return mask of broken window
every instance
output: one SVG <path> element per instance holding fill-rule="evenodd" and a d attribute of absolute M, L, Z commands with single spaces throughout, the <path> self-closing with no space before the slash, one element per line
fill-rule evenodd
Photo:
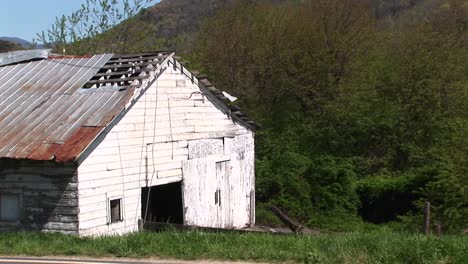
<path fill-rule="evenodd" d="M 112 199 L 114 200 L 110 200 L 110 223 L 112 223 L 119 222 L 123 220 L 122 215 L 122 210 L 121 203 L 122 199 Z"/>
<path fill-rule="evenodd" d="M 18 221 L 20 218 L 20 198 L 18 194 L 0 194 L 0 221 L 6 221 L 11 222 Z"/>

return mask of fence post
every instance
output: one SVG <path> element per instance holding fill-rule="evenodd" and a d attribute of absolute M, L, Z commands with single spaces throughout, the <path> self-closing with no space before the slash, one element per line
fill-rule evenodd
<path fill-rule="evenodd" d="M 139 218 L 141 219 L 138 219 L 138 231 L 142 232 L 143 230 L 144 232 L 144 226 L 143 219 Z"/>
<path fill-rule="evenodd" d="M 430 227 L 430 202 L 426 201 L 425 203 L 424 210 L 424 228 L 426 236 L 430 235 L 431 228 Z"/>
<path fill-rule="evenodd" d="M 436 231 L 437 236 L 441 236 L 442 234 L 442 226 L 441 224 L 437 224 L 435 225 Z"/>

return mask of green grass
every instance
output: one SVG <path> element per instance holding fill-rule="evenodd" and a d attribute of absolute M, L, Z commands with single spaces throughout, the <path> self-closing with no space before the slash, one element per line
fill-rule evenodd
<path fill-rule="evenodd" d="M 48 256 L 60 255 L 102 257 L 114 256 L 119 257 L 139 258 L 152 257 L 187 259 L 251 260 L 258 261 L 309 263 L 463 263 L 468 263 L 468 237 L 451 235 L 440 238 L 419 235 L 398 233 L 383 230 L 362 233 L 329 234 L 316 237 L 285 235 L 225 233 L 217 233 L 194 231 L 169 231 L 158 233 L 140 233 L 119 237 L 82 238 L 58 234 L 36 233 L 0 233 L 0 255 L 15 255 Z"/>

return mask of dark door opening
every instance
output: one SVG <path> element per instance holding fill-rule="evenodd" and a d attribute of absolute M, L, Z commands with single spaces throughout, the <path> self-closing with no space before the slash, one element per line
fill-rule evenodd
<path fill-rule="evenodd" d="M 183 212 L 182 197 L 181 182 L 172 183 L 163 185 L 142 188 L 142 217 L 145 221 L 154 222 L 160 222 L 178 224 L 183 224 Z M 149 199 L 147 198 L 149 193 Z"/>

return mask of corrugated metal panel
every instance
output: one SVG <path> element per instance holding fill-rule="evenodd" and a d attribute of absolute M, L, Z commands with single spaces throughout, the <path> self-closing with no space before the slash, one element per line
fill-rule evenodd
<path fill-rule="evenodd" d="M 38 59 L 44 59 L 48 57 L 50 50 L 46 49 L 39 49 L 35 50 L 26 50 L 14 51 L 6 53 L 1 53 L 0 56 L 0 66 L 5 65 L 11 64 L 23 61 L 26 61 Z"/>
<path fill-rule="evenodd" d="M 68 161 L 75 160 L 79 155 L 88 145 L 91 142 L 96 138 L 101 131 L 103 127 L 81 127 L 76 130 L 70 138 L 59 148 L 55 154 L 56 160 L 58 162 L 64 162 Z"/>
<path fill-rule="evenodd" d="M 62 162 L 74 160 L 108 123 L 103 123 L 90 128 L 81 127 L 91 119 L 101 119 L 109 115 L 114 116 L 120 112 L 131 97 L 133 90 L 123 91 L 97 91 L 90 93 L 76 93 L 81 88 L 112 58 L 112 54 L 94 56 L 90 58 L 58 58 L 2 67 L 0 69 L 0 157 L 19 159 L 50 160 L 55 159 Z M 105 106 L 116 106 L 111 108 Z"/>
<path fill-rule="evenodd" d="M 143 73 L 155 70 L 155 66 L 161 64 L 169 54 L 165 53 L 132 55 L 124 58 L 110 54 L 80 57 L 61 56 L 49 57 L 45 60 L 34 61 L 0 67 L 0 158 L 43 160 L 54 160 L 58 162 L 65 162 L 74 161 L 115 117 L 122 112 L 135 95 L 135 89 L 141 85 L 133 85 L 133 80 L 145 80 L 149 75 Z M 118 87 L 113 87 L 98 85 L 94 88 L 88 89 L 90 80 L 101 83 L 106 83 L 108 78 L 120 78 Z M 115 73 L 116 70 L 123 70 L 125 74 Z"/>

